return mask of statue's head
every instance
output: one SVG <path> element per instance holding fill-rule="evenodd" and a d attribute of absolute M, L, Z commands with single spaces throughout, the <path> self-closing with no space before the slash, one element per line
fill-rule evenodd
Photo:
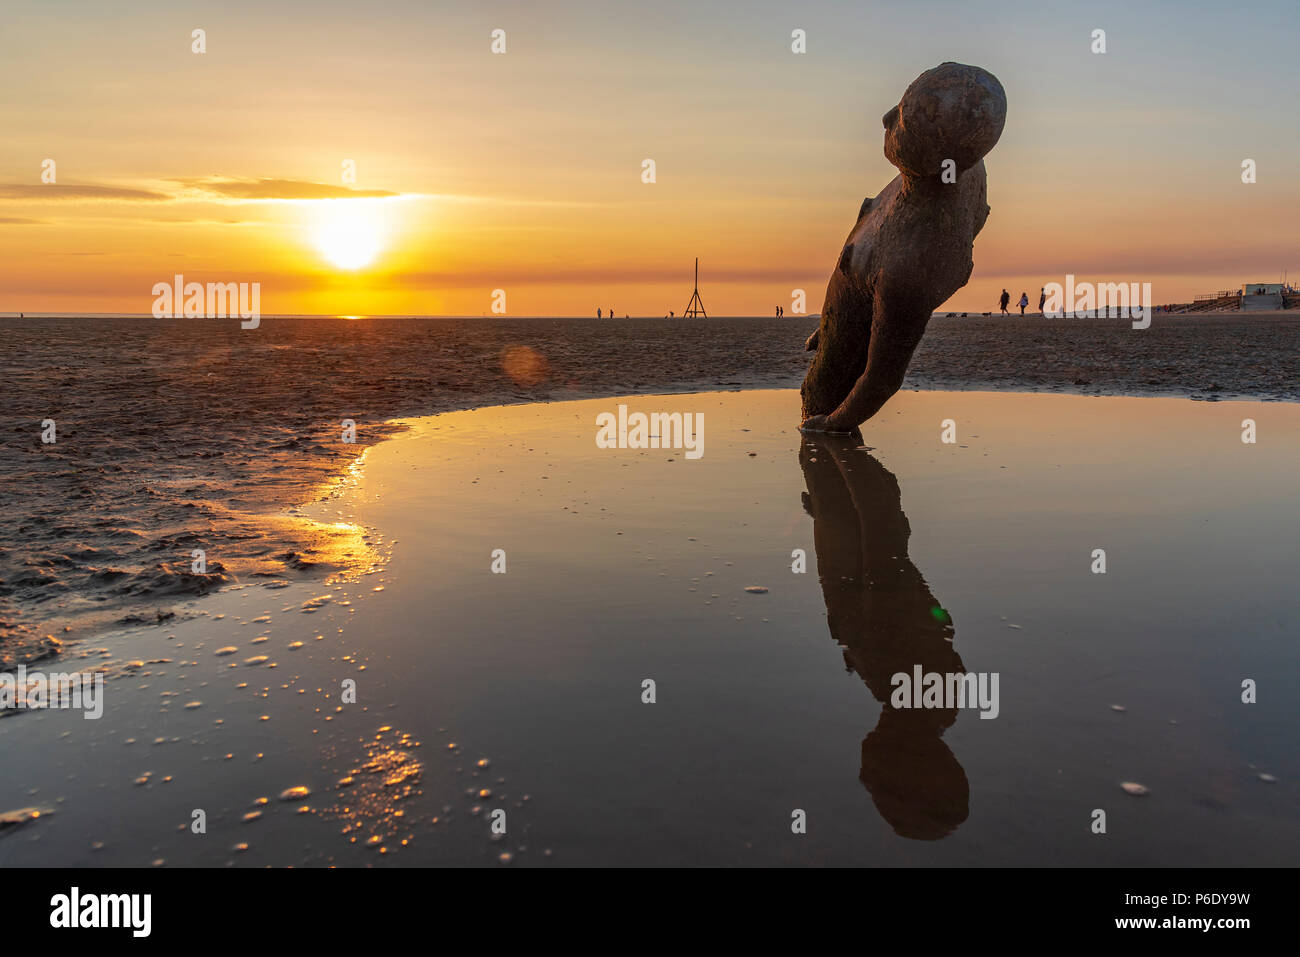
<path fill-rule="evenodd" d="M 971 167 L 994 147 L 1004 127 L 1007 106 L 1005 92 L 996 77 L 982 68 L 951 62 L 946 62 L 923 73 L 907 88 L 898 104 L 882 117 L 885 129 L 884 153 L 891 163 L 908 176 L 931 176 L 942 172 L 944 159 L 954 160 L 958 173 Z"/>

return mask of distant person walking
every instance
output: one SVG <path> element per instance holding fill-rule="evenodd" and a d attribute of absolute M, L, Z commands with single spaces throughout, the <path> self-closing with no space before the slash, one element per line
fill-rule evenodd
<path fill-rule="evenodd" d="M 1026 292 L 1022 291 L 1022 294 L 1018 302 L 1021 316 L 1023 317 L 1026 308 L 1029 302 Z"/>
<path fill-rule="evenodd" d="M 1010 295 L 1005 288 L 1002 291 L 999 302 L 1000 302 L 1000 309 L 1002 314 L 1009 314 L 1007 309 L 1010 299 Z"/>
<path fill-rule="evenodd" d="M 598 306 L 597 313 L 598 319 L 602 318 L 602 312 L 600 308 Z"/>
<path fill-rule="evenodd" d="M 1040 289 L 1040 298 L 1038 306 L 1041 315 L 1043 313 L 1044 307 L 1046 299 L 1045 287 Z"/>

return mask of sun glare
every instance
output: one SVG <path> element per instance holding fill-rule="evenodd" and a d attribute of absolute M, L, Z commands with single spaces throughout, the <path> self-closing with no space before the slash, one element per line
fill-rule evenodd
<path fill-rule="evenodd" d="M 386 231 L 380 203 L 374 201 L 350 200 L 325 200 L 316 204 L 315 217 L 311 229 L 313 243 L 328 262 L 341 269 L 356 270 L 372 264 L 383 249 Z"/>

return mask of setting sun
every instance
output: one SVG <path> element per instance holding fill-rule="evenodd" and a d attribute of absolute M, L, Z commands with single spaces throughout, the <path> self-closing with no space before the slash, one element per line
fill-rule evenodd
<path fill-rule="evenodd" d="M 386 233 L 385 226 L 378 203 L 364 200 L 325 200 L 315 203 L 315 217 L 311 229 L 313 242 L 325 259 L 341 269 L 354 270 L 370 265 L 382 250 Z"/>

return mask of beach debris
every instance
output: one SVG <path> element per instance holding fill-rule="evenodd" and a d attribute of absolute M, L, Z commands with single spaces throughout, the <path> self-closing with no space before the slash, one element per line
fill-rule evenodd
<path fill-rule="evenodd" d="M 215 651 L 213 655 L 220 656 L 227 656 L 235 654 L 239 651 L 237 646 L 226 646 Z"/>
<path fill-rule="evenodd" d="M 753 594 L 761 594 L 766 593 L 770 590 L 767 587 L 754 585 L 744 587 L 745 592 Z"/>
<path fill-rule="evenodd" d="M 313 613 L 331 601 L 333 597 L 332 592 L 309 600 L 301 606 L 302 613 Z"/>
<path fill-rule="evenodd" d="M 1257 776 L 1259 780 L 1266 783 L 1274 783 L 1278 780 L 1274 775 L 1267 773 L 1261 773 Z"/>
<path fill-rule="evenodd" d="M 0 833 L 19 827 L 54 813 L 52 808 L 41 806 L 30 806 L 0 813 Z"/>
<path fill-rule="evenodd" d="M 1145 786 L 1136 782 L 1121 782 L 1121 788 L 1128 794 L 1135 796 L 1144 796 L 1149 793 L 1149 789 Z"/>
<path fill-rule="evenodd" d="M 1112 704 L 1110 707 L 1111 710 L 1117 712 L 1126 712 L 1126 707 L 1122 705 L 1116 704 Z"/>
<path fill-rule="evenodd" d="M 269 656 L 265 655 L 260 655 L 245 659 L 243 664 L 250 666 L 256 666 L 261 665 L 269 661 Z"/>
<path fill-rule="evenodd" d="M 310 789 L 305 786 L 294 786 L 281 792 L 279 796 L 280 800 L 287 801 L 299 800 L 310 795 Z"/>

